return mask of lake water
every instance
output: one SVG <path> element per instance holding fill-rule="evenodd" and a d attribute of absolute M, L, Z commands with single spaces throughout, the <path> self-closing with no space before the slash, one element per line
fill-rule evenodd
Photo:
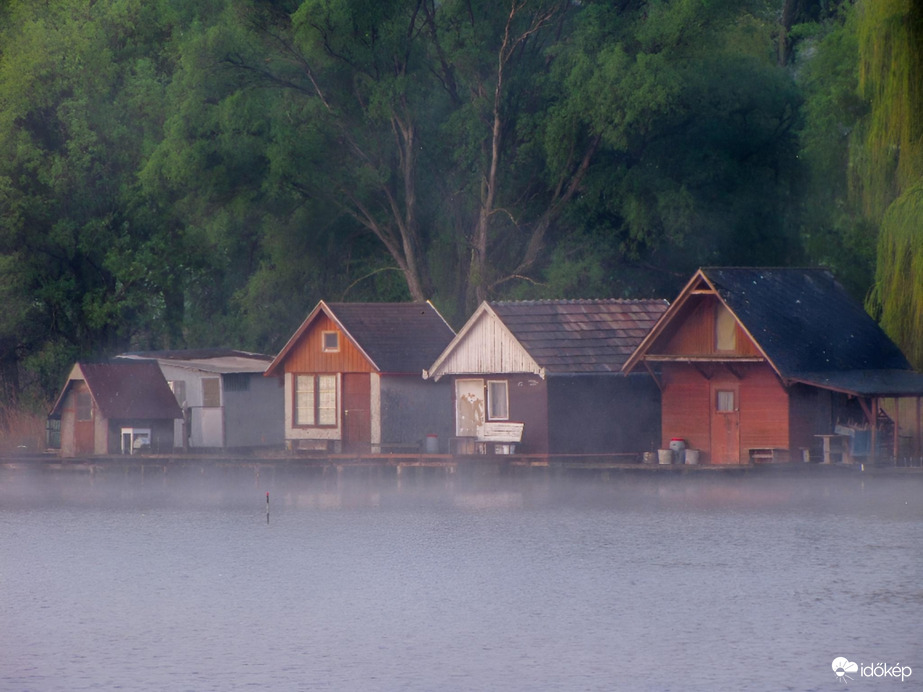
<path fill-rule="evenodd" d="M 839 655 L 857 663 L 910 666 L 910 678 L 849 676 L 848 690 L 923 689 L 923 477 L 864 477 L 860 474 L 620 475 L 604 481 L 535 476 L 517 479 L 498 476 L 395 478 L 110 477 L 10 472 L 0 475 L 0 690 L 830 690 L 842 687 L 830 664 Z M 266 492 L 271 492 L 271 519 L 266 522 Z"/>

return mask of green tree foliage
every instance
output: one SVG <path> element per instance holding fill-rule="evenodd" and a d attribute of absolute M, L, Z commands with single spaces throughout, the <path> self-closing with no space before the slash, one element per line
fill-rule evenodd
<path fill-rule="evenodd" d="M 130 210 L 137 201 L 131 179 L 152 133 L 144 130 L 158 101 L 156 47 L 162 39 L 159 7 L 127 1 L 94 5 L 79 1 L 40 4 L 12 1 L 0 42 L 0 148 L 6 153 L 0 162 L 0 257 L 5 269 L 0 290 L 16 309 L 6 314 L 1 335 L 6 380 L 16 379 L 15 363 L 24 357 L 38 373 L 56 379 L 64 362 L 129 341 L 141 315 L 149 317 L 154 308 L 150 294 L 133 289 L 140 283 L 148 290 L 155 282 L 151 268 L 157 252 L 152 244 L 155 229 Z"/>
<path fill-rule="evenodd" d="M 797 181 L 796 138 L 800 97 L 788 72 L 775 65 L 770 18 L 746 3 L 648 3 L 637 13 L 623 13 L 607 3 L 593 4 L 583 16 L 564 68 L 565 97 L 558 106 L 568 119 L 602 138 L 580 193 L 559 230 L 548 272 L 549 287 L 542 290 L 558 295 L 632 295 L 640 291 L 669 296 L 696 266 L 708 264 L 785 264 L 801 258 L 793 188 Z M 558 134 L 569 129 L 565 122 L 552 121 L 549 142 L 567 142 Z"/>
<path fill-rule="evenodd" d="M 72 360 L 132 348 L 226 345 L 273 352 L 317 300 L 434 300 L 456 326 L 485 298 L 671 295 L 695 267 L 704 264 L 787 264 L 810 259 L 847 272 L 854 291 L 865 292 L 872 273 L 876 224 L 848 191 L 882 189 L 887 204 L 914 189 L 902 166 L 919 130 L 889 137 L 914 118 L 876 115 L 879 102 L 892 105 L 906 81 L 875 91 L 895 48 L 869 52 L 868 15 L 850 12 L 851 3 L 814 0 L 279 0 L 52 0 L 42 3 L 0 1 L 0 293 L 0 378 L 9 384 L 23 371 L 40 375 L 51 392 Z M 887 224 L 914 216 L 912 195 L 886 215 Z M 889 234 L 893 254 L 914 234 Z M 887 141 L 896 142 L 899 158 L 879 157 Z M 848 185 L 847 164 L 865 173 Z M 882 30 L 882 45 L 905 45 Z M 893 291 L 883 275 L 877 283 L 882 296 Z"/>
<path fill-rule="evenodd" d="M 184 116 L 155 155 L 161 177 L 201 207 L 185 220 L 198 226 L 216 218 L 208 209 L 229 206 L 226 191 L 201 188 L 229 170 L 227 156 L 241 157 L 248 177 L 232 176 L 236 200 L 269 215 L 259 237 L 276 236 L 282 248 L 339 252 L 356 260 L 341 277 L 355 296 L 366 278 L 391 285 L 401 275 L 410 299 L 434 298 L 457 323 L 483 298 L 499 295 L 626 291 L 630 282 L 614 279 L 627 265 L 675 264 L 665 282 L 672 290 L 681 274 L 700 262 L 785 262 L 800 255 L 789 202 L 798 96 L 787 73 L 775 66 L 770 19 L 748 5 L 694 1 L 645 3 L 471 2 L 320 0 L 302 2 L 292 14 L 238 5 L 196 45 L 194 64 L 210 64 L 210 69 L 190 69 L 175 110 L 208 118 L 199 131 Z M 264 256 L 253 285 L 238 294 L 246 306 L 276 284 L 288 262 Z M 595 258 L 609 267 L 581 289 L 565 278 Z"/>
<path fill-rule="evenodd" d="M 850 159 L 862 141 L 863 125 L 868 113 L 868 105 L 858 92 L 859 66 L 856 12 L 852 3 L 845 3 L 817 22 L 795 25 L 789 35 L 795 44 L 794 66 L 804 98 L 800 157 L 805 164 L 804 193 L 801 198 L 803 227 L 802 234 L 807 254 L 813 264 L 830 267 L 842 283 L 859 299 L 864 299 L 874 276 L 877 230 L 864 213 L 850 181 Z"/>
<path fill-rule="evenodd" d="M 857 183 L 866 212 L 873 221 L 880 221 L 876 283 L 869 302 L 873 310 L 880 315 L 882 326 L 905 351 L 918 368 L 923 368 L 923 208 L 923 21 L 923 6 L 911 0 L 881 0 L 860 3 L 858 10 L 861 94 L 869 101 L 870 109 L 862 145 L 856 152 Z"/>

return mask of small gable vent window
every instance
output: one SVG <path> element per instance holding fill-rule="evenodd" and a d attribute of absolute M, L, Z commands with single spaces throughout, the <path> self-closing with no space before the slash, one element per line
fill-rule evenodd
<path fill-rule="evenodd" d="M 719 302 L 716 306 L 715 323 L 715 342 L 717 351 L 735 351 L 737 346 L 736 341 L 736 322 L 732 313 L 722 304 Z"/>
<path fill-rule="evenodd" d="M 327 331 L 322 333 L 322 348 L 324 352 L 339 352 L 339 333 L 334 331 Z"/>

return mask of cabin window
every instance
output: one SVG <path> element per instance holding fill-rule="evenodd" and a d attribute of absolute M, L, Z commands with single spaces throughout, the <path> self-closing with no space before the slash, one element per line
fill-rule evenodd
<path fill-rule="evenodd" d="M 169 381 L 168 384 L 176 399 L 178 404 L 182 407 L 185 407 L 187 402 L 186 393 L 186 381 L 176 380 L 178 381 Z"/>
<path fill-rule="evenodd" d="M 337 375 L 297 375 L 295 379 L 295 390 L 294 423 L 299 426 L 334 426 L 337 422 Z"/>
<path fill-rule="evenodd" d="M 716 393 L 716 411 L 721 412 L 732 412 L 736 410 L 735 401 L 735 392 L 732 390 L 718 390 Z"/>
<path fill-rule="evenodd" d="M 488 381 L 487 385 L 488 393 L 487 399 L 488 419 L 493 420 L 509 420 L 508 385 L 507 381 Z"/>
<path fill-rule="evenodd" d="M 717 351 L 732 351 L 736 350 L 736 321 L 732 313 L 722 304 L 718 303 L 716 306 L 715 325 L 715 342 Z"/>
<path fill-rule="evenodd" d="M 335 331 L 326 331 L 322 333 L 322 347 L 324 352 L 339 352 L 339 333 Z"/>
<path fill-rule="evenodd" d="M 220 407 L 220 378 L 205 378 L 202 380 L 203 398 L 203 407 Z"/>
<path fill-rule="evenodd" d="M 226 392 L 245 392 L 250 390 L 250 386 L 251 378 L 250 374 L 244 373 L 236 373 L 232 374 L 224 375 L 225 387 Z"/>
<path fill-rule="evenodd" d="M 92 420 L 92 402 L 90 392 L 78 392 L 76 396 L 76 416 L 78 421 L 87 421 Z"/>

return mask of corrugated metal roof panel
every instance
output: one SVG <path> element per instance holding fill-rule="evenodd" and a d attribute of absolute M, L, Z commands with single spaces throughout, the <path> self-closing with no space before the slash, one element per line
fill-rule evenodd
<path fill-rule="evenodd" d="M 160 351 L 149 351 L 121 354 L 118 358 L 141 360 L 149 359 L 216 374 L 253 373 L 263 373 L 269 366 L 272 360 L 272 356 L 228 349 L 192 349 L 188 350 Z"/>

